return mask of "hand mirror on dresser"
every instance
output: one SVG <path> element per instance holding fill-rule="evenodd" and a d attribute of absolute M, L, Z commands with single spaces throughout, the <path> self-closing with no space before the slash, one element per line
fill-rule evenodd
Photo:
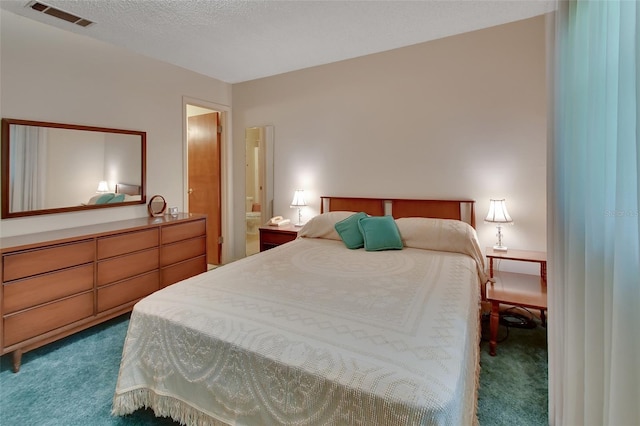
<path fill-rule="evenodd" d="M 165 199 L 160 195 L 154 195 L 150 200 L 148 206 L 148 210 L 151 217 L 156 217 L 163 216 L 167 206 Z"/>
<path fill-rule="evenodd" d="M 1 219 L 140 204 L 146 204 L 145 184 L 146 162 L 146 132 L 129 130 L 3 118 L 1 156 L 2 206 Z"/>

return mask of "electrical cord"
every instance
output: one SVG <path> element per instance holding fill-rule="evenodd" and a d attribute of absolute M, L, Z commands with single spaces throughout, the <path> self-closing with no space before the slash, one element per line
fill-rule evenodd
<path fill-rule="evenodd" d="M 498 324 L 498 334 L 497 343 L 501 343 L 508 339 L 511 327 L 522 328 L 536 328 L 535 316 L 529 309 L 519 306 L 513 306 L 500 312 L 500 320 Z M 524 320 L 526 325 L 511 325 L 506 321 L 502 321 L 503 317 L 507 316 L 509 312 L 514 310 L 521 310 L 526 311 L 529 315 L 528 320 Z M 490 335 L 490 313 L 486 313 L 482 315 L 482 334 L 481 341 L 490 341 L 490 338 L 484 335 Z M 502 337 L 500 337 L 500 329 L 505 330 Z"/>
<path fill-rule="evenodd" d="M 482 332 L 481 341 L 487 342 L 490 341 L 490 315 L 491 314 L 487 313 L 482 315 L 482 328 L 481 326 Z M 499 323 L 498 328 L 498 334 L 497 343 L 501 343 L 505 341 L 509 336 L 509 327 L 503 324 Z M 500 329 L 506 330 L 504 336 L 500 337 Z"/>
<path fill-rule="evenodd" d="M 535 316 L 534 315 L 528 308 L 521 306 L 513 306 L 501 312 L 503 313 L 508 312 L 515 309 L 518 309 L 526 311 L 529 315 L 531 321 L 534 321 Z"/>

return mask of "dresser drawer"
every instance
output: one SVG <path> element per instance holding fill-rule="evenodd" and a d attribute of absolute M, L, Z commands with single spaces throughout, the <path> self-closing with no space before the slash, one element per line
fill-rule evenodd
<path fill-rule="evenodd" d="M 190 277 L 207 271 L 206 256 L 203 256 L 182 262 L 161 269 L 161 287 L 165 287 Z"/>
<path fill-rule="evenodd" d="M 180 224 L 163 226 L 161 232 L 161 243 L 166 244 L 205 235 L 206 233 L 206 223 L 204 219 L 198 220 Z"/>
<path fill-rule="evenodd" d="M 102 312 L 107 310 L 142 298 L 150 294 L 159 289 L 159 272 L 155 271 L 135 278 L 119 282 L 115 284 L 103 287 L 98 290 L 98 312 Z"/>
<path fill-rule="evenodd" d="M 69 296 L 85 291 L 93 289 L 94 270 L 93 263 L 81 266 L 72 268 L 11 282 L 3 285 L 3 314 L 9 314 L 24 309 Z"/>
<path fill-rule="evenodd" d="M 6 282 L 39 274 L 62 269 L 87 263 L 94 261 L 94 244 L 93 240 L 69 244 L 65 244 L 10 254 L 3 256 L 3 282 Z"/>
<path fill-rule="evenodd" d="M 200 256 L 205 255 L 206 251 L 206 237 L 202 237 L 183 241 L 176 243 L 164 245 L 160 248 L 160 265 L 161 267 L 173 264 L 181 261 Z"/>
<path fill-rule="evenodd" d="M 97 259 L 104 259 L 120 255 L 155 247 L 158 246 L 159 241 L 158 228 L 140 231 L 121 234 L 116 236 L 99 238 L 97 245 Z"/>
<path fill-rule="evenodd" d="M 104 285 L 157 269 L 159 266 L 159 253 L 158 248 L 113 258 L 98 262 L 97 269 L 97 286 Z"/>
<path fill-rule="evenodd" d="M 4 316 L 4 347 L 12 345 L 43 334 L 58 328 L 89 317 L 93 315 L 93 292 L 89 292 L 83 294 L 48 304 L 12 315 Z"/>

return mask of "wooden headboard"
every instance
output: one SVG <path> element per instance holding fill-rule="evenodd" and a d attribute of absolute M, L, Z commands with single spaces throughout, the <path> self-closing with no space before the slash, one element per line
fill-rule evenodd
<path fill-rule="evenodd" d="M 475 214 L 474 207 L 475 201 L 470 199 L 446 200 L 411 199 L 381 198 L 343 197 L 321 196 L 321 213 L 333 211 L 361 211 L 373 216 L 391 215 L 395 218 L 412 217 L 420 217 L 450 219 L 460 220 L 468 223 L 475 228 Z"/>
<path fill-rule="evenodd" d="M 126 184 L 122 183 L 117 183 L 115 192 L 119 194 L 134 195 L 141 195 L 141 186 L 139 185 Z"/>

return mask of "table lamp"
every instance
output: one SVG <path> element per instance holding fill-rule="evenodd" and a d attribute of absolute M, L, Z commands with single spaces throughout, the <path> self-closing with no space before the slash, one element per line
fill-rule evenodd
<path fill-rule="evenodd" d="M 294 197 L 291 203 L 290 207 L 293 208 L 297 208 L 298 210 L 298 222 L 294 225 L 298 227 L 304 226 L 301 220 L 301 208 L 307 205 L 304 198 L 304 190 L 296 190 L 294 194 Z"/>
<path fill-rule="evenodd" d="M 507 251 L 507 247 L 502 244 L 502 225 L 506 223 L 512 223 L 513 221 L 508 212 L 506 206 L 505 199 L 490 199 L 489 211 L 485 219 L 485 222 L 490 223 L 495 223 L 497 228 L 497 236 L 498 240 L 496 245 L 492 248 L 497 251 Z"/>

